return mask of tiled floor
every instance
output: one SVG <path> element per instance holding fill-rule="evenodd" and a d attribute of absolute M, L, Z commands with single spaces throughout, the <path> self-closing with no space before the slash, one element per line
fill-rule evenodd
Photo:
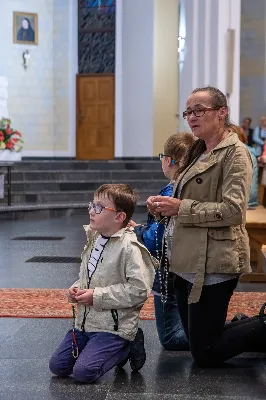
<path fill-rule="evenodd" d="M 71 320 L 62 319 L 15 319 L 1 318 L 0 323 L 0 399 L 13 400 L 87 399 L 92 400 L 165 400 L 190 399 L 194 400 L 207 399 L 242 399 L 266 399 L 266 358 L 261 354 L 247 353 L 225 364 L 225 368 L 201 370 L 195 366 L 189 352 L 166 352 L 159 346 L 154 321 L 141 321 L 146 340 L 147 361 L 140 373 L 132 373 L 128 365 L 122 371 L 112 370 L 97 383 L 92 385 L 74 384 L 71 379 L 60 379 L 53 377 L 48 368 L 48 360 L 51 354 L 71 324 Z M 76 279 L 79 268 L 78 264 L 43 264 L 25 263 L 26 260 L 34 256 L 79 256 L 83 248 L 85 239 L 82 224 L 87 223 L 86 217 L 75 217 L 37 221 L 1 221 L 0 230 L 0 287 L 59 288 L 67 287 Z M 11 241 L 14 237 L 24 235 L 65 236 L 63 241 Z M 265 285 L 245 285 L 240 289 L 250 291 L 265 290 Z M 144 220 L 144 215 L 137 215 L 136 220 Z"/>

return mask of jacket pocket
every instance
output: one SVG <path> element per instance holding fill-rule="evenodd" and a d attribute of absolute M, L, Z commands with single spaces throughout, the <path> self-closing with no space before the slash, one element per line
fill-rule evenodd
<path fill-rule="evenodd" d="M 208 229 L 208 237 L 207 260 L 207 273 L 239 273 L 239 231 L 235 228 L 229 227 L 228 229 L 226 228 L 219 229 L 211 228 Z"/>
<path fill-rule="evenodd" d="M 239 228 L 235 228 L 229 227 L 227 228 L 219 228 L 221 229 L 213 228 L 209 228 L 208 231 L 208 236 L 213 239 L 219 241 L 226 240 L 230 240 L 232 241 L 237 240 L 238 236 L 239 238 Z"/>

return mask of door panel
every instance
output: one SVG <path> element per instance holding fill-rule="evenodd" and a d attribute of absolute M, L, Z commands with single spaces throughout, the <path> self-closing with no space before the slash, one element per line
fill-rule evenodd
<path fill-rule="evenodd" d="M 89 76 L 79 75 L 77 78 L 77 138 L 76 143 L 77 153 L 76 155 L 77 159 L 110 159 L 114 158 L 114 76 L 93 75 Z"/>

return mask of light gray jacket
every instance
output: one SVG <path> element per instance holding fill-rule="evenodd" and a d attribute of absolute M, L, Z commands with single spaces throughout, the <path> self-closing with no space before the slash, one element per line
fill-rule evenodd
<path fill-rule="evenodd" d="M 86 332 L 108 332 L 118 335 L 127 340 L 134 340 L 138 327 L 139 313 L 144 303 L 151 291 L 154 279 L 154 268 L 158 266 L 156 260 L 152 257 L 148 251 L 138 240 L 134 232 L 128 228 L 124 228 L 119 231 L 110 238 L 103 251 L 101 259 L 91 279 L 90 288 L 94 289 L 93 302 L 93 307 L 85 306 L 78 304 L 77 307 L 76 328 L 81 330 L 85 318 L 84 328 Z M 88 241 L 81 256 L 82 259 L 80 271 L 80 279 L 72 285 L 81 289 L 88 289 L 88 277 L 87 266 L 90 254 L 98 234 L 91 230 L 89 226 L 84 226 L 87 235 Z M 116 322 L 114 317 L 118 317 Z"/>

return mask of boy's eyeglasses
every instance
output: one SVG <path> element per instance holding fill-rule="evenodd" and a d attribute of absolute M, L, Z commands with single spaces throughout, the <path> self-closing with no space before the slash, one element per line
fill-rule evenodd
<path fill-rule="evenodd" d="M 99 204 L 95 204 L 91 202 L 90 201 L 88 208 L 89 213 L 93 208 L 93 210 L 96 214 L 100 214 L 104 209 L 111 211 L 118 212 L 120 211 L 110 207 L 106 207 Z"/>
<path fill-rule="evenodd" d="M 191 117 L 192 113 L 197 117 L 202 117 L 205 113 L 206 111 L 217 110 L 219 109 L 217 108 L 205 107 L 203 108 L 197 108 L 193 110 L 187 110 L 183 112 L 183 118 L 185 119 L 189 119 Z"/>

